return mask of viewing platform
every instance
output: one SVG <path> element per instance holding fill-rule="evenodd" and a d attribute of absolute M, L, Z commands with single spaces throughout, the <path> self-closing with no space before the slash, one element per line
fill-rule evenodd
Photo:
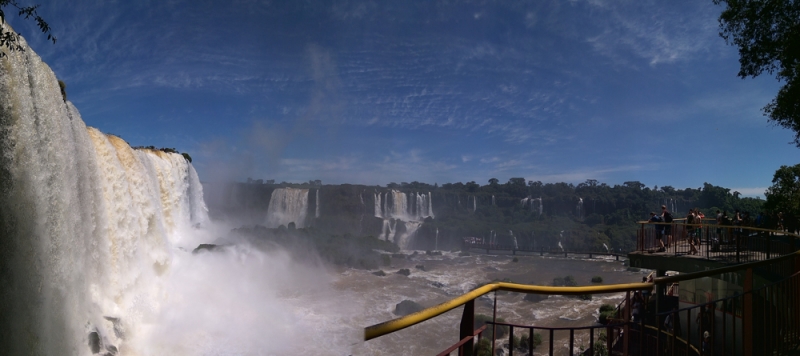
<path fill-rule="evenodd" d="M 671 224 L 639 222 L 636 250 L 628 253 L 630 266 L 655 270 L 653 279 L 638 283 L 568 287 L 556 287 L 497 282 L 485 285 L 453 299 L 422 311 L 365 328 L 365 341 L 403 329 L 463 306 L 461 320 L 453 345 L 438 355 L 495 355 L 495 350 L 503 349 L 510 355 L 519 354 L 590 355 L 800 355 L 800 236 L 783 231 L 744 226 L 718 226 L 712 221 L 690 225 L 677 220 Z M 604 312 L 603 323 L 572 327 L 556 327 L 536 324 L 534 319 L 527 325 L 497 322 L 497 291 L 551 295 L 574 295 L 624 293 L 623 301 L 613 310 Z M 600 252 L 526 250 L 518 247 L 487 245 L 465 241 L 465 249 L 531 254 L 605 254 Z M 475 299 L 490 293 L 495 293 L 493 320 L 475 328 Z M 489 329 L 499 331 L 501 327 L 509 333 L 497 339 L 484 337 Z M 662 232 L 667 225 L 672 238 Z M 665 243 L 662 250 L 659 238 Z"/>

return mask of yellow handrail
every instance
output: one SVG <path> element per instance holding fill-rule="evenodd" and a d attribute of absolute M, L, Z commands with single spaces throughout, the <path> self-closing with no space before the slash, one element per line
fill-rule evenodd
<path fill-rule="evenodd" d="M 609 293 L 639 290 L 652 289 L 655 284 L 670 283 L 710 276 L 765 265 L 800 256 L 800 251 L 774 258 L 772 259 L 747 263 L 705 271 L 656 278 L 653 283 L 634 283 L 592 286 L 568 287 L 557 287 L 498 282 L 484 285 L 458 297 L 418 312 L 367 327 L 364 330 L 364 340 L 367 341 L 414 325 L 430 319 L 460 306 L 485 294 L 499 290 L 526 293 L 553 295 L 575 295 Z"/>

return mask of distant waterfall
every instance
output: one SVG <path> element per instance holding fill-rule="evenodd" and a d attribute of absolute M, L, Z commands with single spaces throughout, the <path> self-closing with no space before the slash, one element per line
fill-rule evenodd
<path fill-rule="evenodd" d="M 580 220 L 583 220 L 583 199 L 579 197 L 579 200 L 577 204 L 576 209 L 577 215 Z"/>
<path fill-rule="evenodd" d="M 473 212 L 476 212 L 477 208 L 476 196 L 472 196 L 473 204 Z"/>
<path fill-rule="evenodd" d="M 509 233 L 512 238 L 514 244 L 514 248 L 515 250 L 518 249 L 518 245 L 517 240 L 512 230 L 509 230 Z"/>
<path fill-rule="evenodd" d="M 494 206 L 496 205 L 495 201 L 495 197 L 493 194 L 491 198 L 492 202 L 493 207 Z"/>
<path fill-rule="evenodd" d="M 315 212 L 315 218 L 319 218 L 320 216 L 320 195 L 319 197 L 320 190 L 318 189 L 316 190 L 315 205 L 316 203 Z"/>
<path fill-rule="evenodd" d="M 394 242 L 394 238 L 396 233 L 396 228 L 397 220 L 387 219 L 383 219 L 382 237 L 387 241 Z"/>
<path fill-rule="evenodd" d="M 308 189 L 283 188 L 273 190 L 268 208 L 266 225 L 270 228 L 275 228 L 282 225 L 286 226 L 293 221 L 298 229 L 304 227 L 308 209 Z"/>
<path fill-rule="evenodd" d="M 406 193 L 396 190 L 392 190 L 386 193 L 375 192 L 375 216 L 387 219 L 397 219 L 405 221 L 420 221 L 428 217 L 432 218 L 434 217 L 432 205 L 431 193 Z"/>
<path fill-rule="evenodd" d="M 401 236 L 399 236 L 395 242 L 401 249 L 408 249 L 411 239 L 422 224 L 422 222 L 416 221 L 410 221 L 403 224 L 406 230 Z"/>

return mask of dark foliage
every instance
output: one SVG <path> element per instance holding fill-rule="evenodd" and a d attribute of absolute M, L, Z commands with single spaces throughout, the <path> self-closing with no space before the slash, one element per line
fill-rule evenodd
<path fill-rule="evenodd" d="M 15 0 L 0 0 L 0 24 L 5 24 L 5 9 L 10 8 L 18 10 L 18 16 L 35 21 L 42 33 L 47 35 L 47 39 L 51 41 L 55 44 L 57 39 L 52 35 L 50 25 L 36 12 L 40 5 L 26 6 L 22 6 Z M 5 47 L 9 52 L 18 51 L 24 51 L 24 49 L 20 44 L 20 37 L 18 34 L 8 30 L 4 25 L 0 31 L 0 48 Z M 0 58 L 4 57 L 6 53 L 0 49 Z"/>
<path fill-rule="evenodd" d="M 764 72 L 775 75 L 778 80 L 785 83 L 773 100 L 763 108 L 764 114 L 776 124 L 795 131 L 794 143 L 800 148 L 800 1 L 790 0 L 714 0 L 714 4 L 724 4 L 725 8 L 719 17 L 720 35 L 729 43 L 738 47 L 740 56 L 740 70 L 738 74 L 742 78 L 758 76 Z"/>

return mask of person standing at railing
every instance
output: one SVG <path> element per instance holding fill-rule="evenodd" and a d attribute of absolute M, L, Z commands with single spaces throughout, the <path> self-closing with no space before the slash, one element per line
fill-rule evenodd
<path fill-rule="evenodd" d="M 653 212 L 651 212 L 650 215 L 649 223 L 654 223 L 658 224 L 654 226 L 655 234 L 656 241 L 660 244 L 659 252 L 664 252 L 666 249 L 663 240 L 663 225 L 657 223 L 663 222 L 661 216 L 657 215 Z"/>
<path fill-rule="evenodd" d="M 705 216 L 699 208 L 694 208 L 696 216 L 695 220 L 695 224 L 697 224 L 696 229 L 696 242 L 695 246 L 699 248 L 701 246 L 702 230 L 703 218 L 704 220 Z"/>
<path fill-rule="evenodd" d="M 686 217 L 685 229 L 690 246 L 691 249 L 689 253 L 692 255 L 697 253 L 698 251 L 695 245 L 695 234 L 696 232 L 694 226 L 696 218 L 696 215 L 693 209 L 689 209 L 689 211 Z"/>
<path fill-rule="evenodd" d="M 667 240 L 666 247 L 669 247 L 673 243 L 672 238 L 672 229 L 673 217 L 671 213 L 667 209 L 666 205 L 661 205 L 662 212 L 661 217 L 664 222 L 667 223 L 664 227 L 664 234 Z"/>

